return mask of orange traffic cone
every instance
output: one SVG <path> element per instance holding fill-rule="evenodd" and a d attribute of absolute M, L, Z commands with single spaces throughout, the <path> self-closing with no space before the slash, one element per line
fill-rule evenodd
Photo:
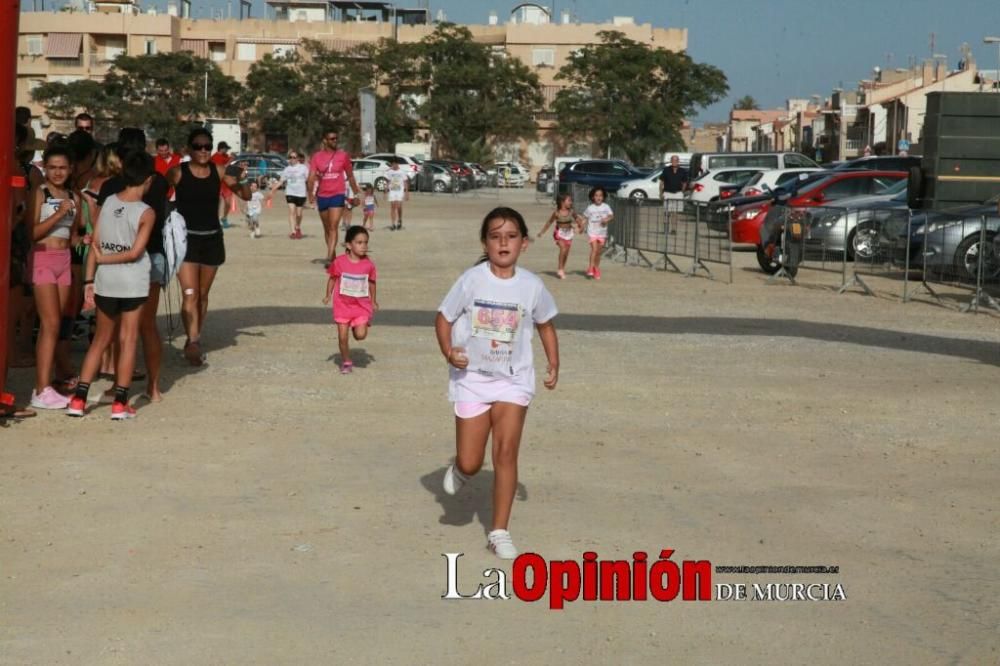
<path fill-rule="evenodd" d="M 235 214 L 238 210 L 237 201 L 236 202 L 237 197 L 234 195 L 230 197 L 230 212 Z"/>

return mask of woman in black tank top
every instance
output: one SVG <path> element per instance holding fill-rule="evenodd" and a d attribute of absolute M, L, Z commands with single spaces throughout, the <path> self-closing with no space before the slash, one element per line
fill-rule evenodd
<path fill-rule="evenodd" d="M 241 183 L 246 175 L 245 168 L 238 178 L 227 173 L 225 168 L 210 161 L 213 144 L 212 134 L 200 127 L 191 132 L 187 141 L 191 161 L 172 168 L 167 174 L 167 179 L 175 189 L 177 210 L 184 217 L 187 228 L 187 252 L 178 273 L 183 295 L 182 316 L 187 338 L 183 353 L 191 365 L 202 365 L 204 358 L 199 344 L 207 312 L 208 296 L 218 268 L 225 260 L 225 249 L 218 214 L 220 187 L 222 182 L 244 200 L 250 200 L 249 183 Z"/>

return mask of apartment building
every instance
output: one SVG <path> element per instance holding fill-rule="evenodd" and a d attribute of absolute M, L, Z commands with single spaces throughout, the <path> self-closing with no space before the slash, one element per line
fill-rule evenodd
<path fill-rule="evenodd" d="M 48 122 L 43 108 L 32 101 L 31 90 L 46 81 L 102 80 L 116 56 L 187 50 L 216 62 L 223 72 L 243 81 L 253 63 L 268 53 L 281 53 L 298 48 L 304 39 L 317 40 L 331 48 L 346 50 L 360 43 L 389 39 L 415 43 L 433 31 L 429 9 L 400 9 L 387 2 L 346 2 L 339 0 L 267 0 L 275 18 L 206 19 L 190 18 L 191 4 L 171 5 L 167 14 L 140 13 L 132 0 L 103 0 L 86 12 L 25 12 L 21 14 L 18 58 L 17 104 L 30 107 L 35 118 Z M 554 76 L 575 50 L 599 42 L 597 32 L 614 29 L 639 42 L 679 52 L 687 48 L 687 30 L 682 28 L 660 28 L 638 23 L 629 17 L 614 17 L 603 23 L 578 23 L 566 12 L 554 18 L 547 8 L 531 3 L 519 3 L 505 18 L 493 13 L 484 17 L 486 23 L 466 25 L 476 40 L 509 57 L 518 58 L 540 76 L 546 105 L 537 116 L 539 133 L 536 140 L 508 147 L 512 157 L 525 157 L 538 166 L 550 162 L 554 151 L 561 151 L 551 134 L 552 118 L 548 108 L 560 87 Z"/>

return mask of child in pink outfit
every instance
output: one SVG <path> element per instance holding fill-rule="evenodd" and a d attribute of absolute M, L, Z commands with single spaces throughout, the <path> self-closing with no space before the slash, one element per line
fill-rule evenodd
<path fill-rule="evenodd" d="M 371 319 L 378 306 L 376 295 L 377 274 L 375 266 L 367 256 L 369 237 L 368 232 L 364 227 L 355 225 L 347 230 L 345 240 L 347 252 L 334 260 L 327 271 L 329 276 L 323 303 L 329 305 L 332 295 L 333 305 L 333 321 L 337 325 L 339 347 L 342 359 L 341 374 L 352 373 L 353 364 L 350 358 L 349 334 L 352 330 L 355 340 L 360 341 L 366 338 Z"/>

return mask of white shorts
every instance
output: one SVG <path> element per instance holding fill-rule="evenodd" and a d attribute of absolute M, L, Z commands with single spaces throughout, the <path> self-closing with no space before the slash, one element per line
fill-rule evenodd
<path fill-rule="evenodd" d="M 405 198 L 405 192 L 399 192 L 389 191 L 387 198 L 390 203 L 403 202 Z"/>

